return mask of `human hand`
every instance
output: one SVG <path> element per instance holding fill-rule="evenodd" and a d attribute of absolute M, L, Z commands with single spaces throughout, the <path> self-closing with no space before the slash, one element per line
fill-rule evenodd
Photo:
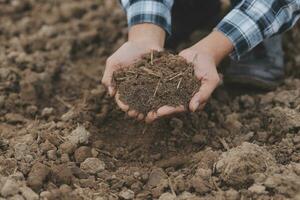
<path fill-rule="evenodd" d="M 194 112 L 198 109 L 203 109 L 211 95 L 220 82 L 220 78 L 217 70 L 217 66 L 225 56 L 227 56 L 233 49 L 233 45 L 230 40 L 221 33 L 214 30 L 211 34 L 191 47 L 182 51 L 179 55 L 186 59 L 189 62 L 193 63 L 195 76 L 197 77 L 201 84 L 199 91 L 193 96 L 189 104 L 189 110 Z M 154 111 L 149 113 L 146 118 L 146 122 L 151 122 L 155 120 L 160 117 L 170 115 L 176 113 L 185 111 L 185 108 L 182 106 L 177 107 L 163 106 L 155 112 Z"/>
<path fill-rule="evenodd" d="M 194 73 L 197 78 L 200 82 L 201 86 L 199 90 L 192 98 L 189 104 L 189 110 L 194 112 L 198 109 L 203 109 L 207 101 L 216 87 L 219 85 L 220 79 L 218 73 L 216 69 L 216 65 L 213 59 L 210 55 L 193 50 L 193 48 L 189 48 L 179 53 L 179 57 L 180 56 L 186 59 L 188 63 L 193 63 L 194 67 Z M 176 113 L 183 112 L 187 109 L 182 105 L 177 107 L 166 106 L 160 107 L 157 111 L 153 111 L 149 112 L 146 118 L 146 122 L 151 123 L 158 118 Z"/>
<path fill-rule="evenodd" d="M 140 24 L 134 26 L 130 28 L 128 41 L 124 44 L 113 54 L 107 59 L 106 63 L 106 67 L 103 75 L 102 82 L 107 88 L 110 96 L 115 96 L 115 100 L 119 107 L 131 117 L 135 117 L 141 120 L 145 117 L 136 111 L 129 108 L 129 106 L 124 103 L 119 99 L 119 95 L 114 86 L 112 81 L 113 77 L 113 73 L 117 70 L 125 67 L 131 64 L 143 55 L 152 51 L 159 51 L 163 50 L 163 46 L 165 38 L 165 31 L 161 28 L 155 25 L 151 24 Z"/>
<path fill-rule="evenodd" d="M 199 81 L 200 81 L 201 85 L 198 92 L 193 96 L 189 104 L 189 107 L 190 111 L 195 112 L 197 109 L 202 110 L 205 106 L 208 100 L 213 92 L 219 84 L 220 82 L 220 77 L 217 71 L 217 68 L 216 63 L 213 57 L 209 54 L 205 52 L 198 52 L 193 49 L 194 48 L 188 48 L 190 49 L 183 50 L 179 55 L 185 58 L 188 62 L 192 62 L 194 65 L 194 71 L 195 75 Z"/>

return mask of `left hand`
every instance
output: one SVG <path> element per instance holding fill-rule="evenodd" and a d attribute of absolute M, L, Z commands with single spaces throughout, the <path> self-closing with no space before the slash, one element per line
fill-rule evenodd
<path fill-rule="evenodd" d="M 211 57 L 208 53 L 196 51 L 192 47 L 182 51 L 179 55 L 186 59 L 189 63 L 190 62 L 194 64 L 194 71 L 195 75 L 200 82 L 201 86 L 199 90 L 192 98 L 189 104 L 189 110 L 194 112 L 198 109 L 203 109 L 212 93 L 218 85 L 220 81 L 220 78 L 216 68 L 217 68 L 216 63 L 212 55 Z M 176 107 L 164 106 L 158 109 L 157 112 L 149 112 L 146 118 L 146 122 L 151 123 L 158 118 L 176 113 L 185 111 L 184 105 Z"/>

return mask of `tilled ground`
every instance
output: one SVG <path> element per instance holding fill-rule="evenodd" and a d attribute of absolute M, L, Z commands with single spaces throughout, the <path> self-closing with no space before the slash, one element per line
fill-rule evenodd
<path fill-rule="evenodd" d="M 100 200 L 131 199 L 189 200 L 210 199 L 300 199 L 300 80 L 292 77 L 286 79 L 285 83 L 274 92 L 264 93 L 249 91 L 242 93 L 235 88 L 221 87 L 215 93 L 205 111 L 191 114 L 182 114 L 169 119 L 163 119 L 151 125 L 141 124 L 126 117 L 106 94 L 104 87 L 99 84 L 106 57 L 125 41 L 126 23 L 123 12 L 114 1 L 79 1 L 1 0 L 0 5 L 0 188 L 1 199 L 93 199 Z M 299 32 L 293 31 L 286 40 L 289 49 L 287 58 L 288 72 L 294 71 L 295 77 L 299 76 L 297 45 L 290 41 L 299 41 Z"/>

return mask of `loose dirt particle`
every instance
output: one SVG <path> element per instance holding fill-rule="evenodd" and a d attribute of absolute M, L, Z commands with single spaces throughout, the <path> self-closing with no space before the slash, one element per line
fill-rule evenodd
<path fill-rule="evenodd" d="M 40 190 L 43 185 L 44 182 L 50 172 L 50 169 L 45 165 L 41 163 L 37 162 L 38 163 L 34 164 L 28 176 L 27 183 L 32 189 L 36 191 Z"/>
<path fill-rule="evenodd" d="M 159 200 L 175 200 L 176 199 L 176 195 L 174 195 L 170 193 L 163 193 L 159 198 Z"/>
<path fill-rule="evenodd" d="M 60 164 L 62 165 L 56 165 L 51 168 L 51 178 L 55 183 L 60 184 L 71 184 L 75 177 L 74 177 L 72 172 L 71 167 L 65 164 Z"/>
<path fill-rule="evenodd" d="M 130 190 L 126 189 L 122 190 L 119 194 L 119 197 L 125 200 L 129 200 L 134 199 L 134 192 Z"/>
<path fill-rule="evenodd" d="M 22 194 L 25 198 L 27 200 L 38 200 L 39 198 L 39 197 L 31 188 L 24 186 L 20 188 L 20 190 Z"/>
<path fill-rule="evenodd" d="M 145 114 L 152 110 L 156 110 L 160 107 L 165 105 L 172 106 L 184 105 L 186 109 L 191 98 L 199 88 L 199 82 L 195 76 L 193 66 L 191 63 L 187 63 L 182 57 L 165 52 L 153 52 L 143 56 L 141 60 L 128 67 L 127 69 L 121 70 L 114 73 L 114 79 L 120 94 L 120 99 L 134 109 Z"/>
<path fill-rule="evenodd" d="M 83 162 L 81 163 L 80 168 L 84 171 L 91 174 L 95 174 L 105 169 L 105 163 L 97 158 L 88 158 Z"/>
<path fill-rule="evenodd" d="M 79 126 L 74 130 L 72 131 L 70 135 L 68 135 L 67 140 L 71 143 L 75 145 L 79 144 L 83 144 L 87 143 L 90 136 L 90 134 L 83 126 Z"/>
<path fill-rule="evenodd" d="M 86 159 L 90 157 L 92 157 L 91 148 L 86 146 L 81 146 L 83 147 L 79 147 L 74 153 L 74 155 L 76 162 L 82 163 L 80 162 L 82 162 Z"/>
<path fill-rule="evenodd" d="M 3 186 L 1 190 L 1 195 L 5 197 L 16 194 L 19 192 L 19 184 L 14 180 L 9 178 L 8 180 L 7 178 L 7 180 Z"/>

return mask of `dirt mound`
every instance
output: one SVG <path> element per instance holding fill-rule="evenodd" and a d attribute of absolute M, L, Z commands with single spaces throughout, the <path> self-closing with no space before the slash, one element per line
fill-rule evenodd
<path fill-rule="evenodd" d="M 165 52 L 155 52 L 155 51 L 143 56 L 141 60 L 128 67 L 128 69 L 118 71 L 114 73 L 114 79 L 120 95 L 120 99 L 134 109 L 145 114 L 152 110 L 156 110 L 162 106 L 166 105 L 175 107 L 181 105 L 188 107 L 188 104 L 192 96 L 196 93 L 199 88 L 199 82 L 194 75 L 193 65 L 187 62 L 182 57 Z"/>
<path fill-rule="evenodd" d="M 269 152 L 258 146 L 254 144 L 247 143 L 243 143 L 242 145 L 235 148 L 229 150 L 229 151 L 222 154 L 219 160 L 216 164 L 216 172 L 220 174 L 221 180 L 228 184 L 240 188 L 244 188 L 252 184 L 254 180 L 253 175 L 256 173 L 269 173 L 276 168 L 275 160 Z"/>

